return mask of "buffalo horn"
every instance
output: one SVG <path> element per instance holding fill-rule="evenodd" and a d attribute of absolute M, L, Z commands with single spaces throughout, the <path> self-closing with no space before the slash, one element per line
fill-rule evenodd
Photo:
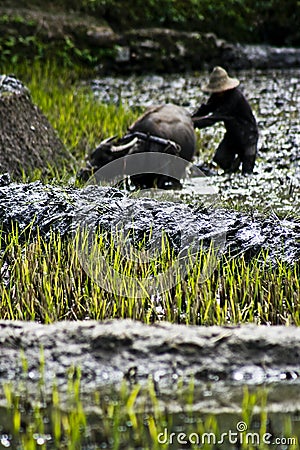
<path fill-rule="evenodd" d="M 100 142 L 99 147 L 103 145 L 107 144 L 115 139 L 116 139 L 117 135 L 114 135 L 114 136 L 104 139 L 106 140 L 101 141 L 101 144 Z"/>
<path fill-rule="evenodd" d="M 132 139 L 132 140 L 125 144 L 117 146 L 112 146 L 111 148 L 111 152 L 119 152 L 124 151 L 128 149 L 129 149 L 135 145 L 138 140 L 138 138 L 136 137 Z"/>

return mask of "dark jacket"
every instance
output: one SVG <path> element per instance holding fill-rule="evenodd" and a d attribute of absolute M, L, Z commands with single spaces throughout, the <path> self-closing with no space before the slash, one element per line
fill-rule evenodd
<path fill-rule="evenodd" d="M 241 147 L 245 147 L 256 144 L 258 139 L 258 130 L 256 121 L 249 104 L 243 94 L 237 87 L 226 91 L 221 94 L 212 94 L 206 104 L 201 105 L 199 109 L 192 115 L 195 128 L 202 128 L 210 126 L 219 121 L 223 121 L 226 129 L 226 139 L 231 141 L 234 144 Z"/>

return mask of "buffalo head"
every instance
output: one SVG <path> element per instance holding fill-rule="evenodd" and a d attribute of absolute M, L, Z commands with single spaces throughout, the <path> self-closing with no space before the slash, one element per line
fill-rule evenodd
<path fill-rule="evenodd" d="M 86 174 L 91 174 L 90 172 L 95 171 L 112 161 L 123 156 L 137 153 L 150 152 L 168 153 L 176 155 L 190 162 L 194 156 L 196 141 L 194 129 L 191 117 L 187 111 L 182 107 L 171 104 L 167 104 L 150 108 L 129 127 L 128 133 L 117 141 L 115 136 L 102 141 L 91 154 L 88 161 L 88 168 L 81 171 L 80 177 L 87 179 Z M 134 177 L 134 183 L 140 187 L 142 186 L 151 187 L 155 184 L 161 186 L 161 182 L 154 182 L 162 176 L 146 174 L 148 175 L 139 175 Z M 178 179 L 182 177 L 183 173 L 179 173 Z"/>

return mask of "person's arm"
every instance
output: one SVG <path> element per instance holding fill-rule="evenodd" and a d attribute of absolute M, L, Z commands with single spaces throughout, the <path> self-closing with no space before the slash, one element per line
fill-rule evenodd
<path fill-rule="evenodd" d="M 205 116 L 200 117 L 196 117 L 192 116 L 192 120 L 194 125 L 194 128 L 204 128 L 213 125 L 218 122 L 231 120 L 235 118 L 232 116 L 223 114 L 217 111 L 213 113 Z"/>
<path fill-rule="evenodd" d="M 204 128 L 215 124 L 216 122 L 223 121 L 229 118 L 228 115 L 228 107 L 220 97 L 212 94 L 208 100 L 206 104 L 202 104 L 195 113 L 192 114 L 192 118 L 194 126 L 194 128 Z"/>
<path fill-rule="evenodd" d="M 206 104 L 202 104 L 193 114 L 192 112 L 192 118 L 195 117 L 199 117 L 207 115 L 210 111 L 211 113 L 210 105 Z"/>

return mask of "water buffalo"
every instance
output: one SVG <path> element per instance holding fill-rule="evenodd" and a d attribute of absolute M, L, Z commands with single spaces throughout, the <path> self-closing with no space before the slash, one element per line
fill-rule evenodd
<path fill-rule="evenodd" d="M 88 162 L 88 168 L 81 170 L 79 175 L 81 179 L 87 179 L 91 174 L 110 162 L 122 156 L 148 152 L 155 152 L 176 155 L 190 162 L 195 154 L 196 139 L 192 120 L 190 115 L 185 108 L 172 104 L 151 107 L 130 126 L 126 135 L 117 140 L 115 137 L 109 138 L 100 143 L 90 156 Z M 176 180 L 175 178 L 155 173 L 145 173 L 145 174 L 132 176 L 131 179 L 134 185 L 140 188 L 147 188 L 155 186 L 161 188 L 165 188 L 173 184 L 178 184 L 178 181 L 185 173 L 176 173 Z"/>

